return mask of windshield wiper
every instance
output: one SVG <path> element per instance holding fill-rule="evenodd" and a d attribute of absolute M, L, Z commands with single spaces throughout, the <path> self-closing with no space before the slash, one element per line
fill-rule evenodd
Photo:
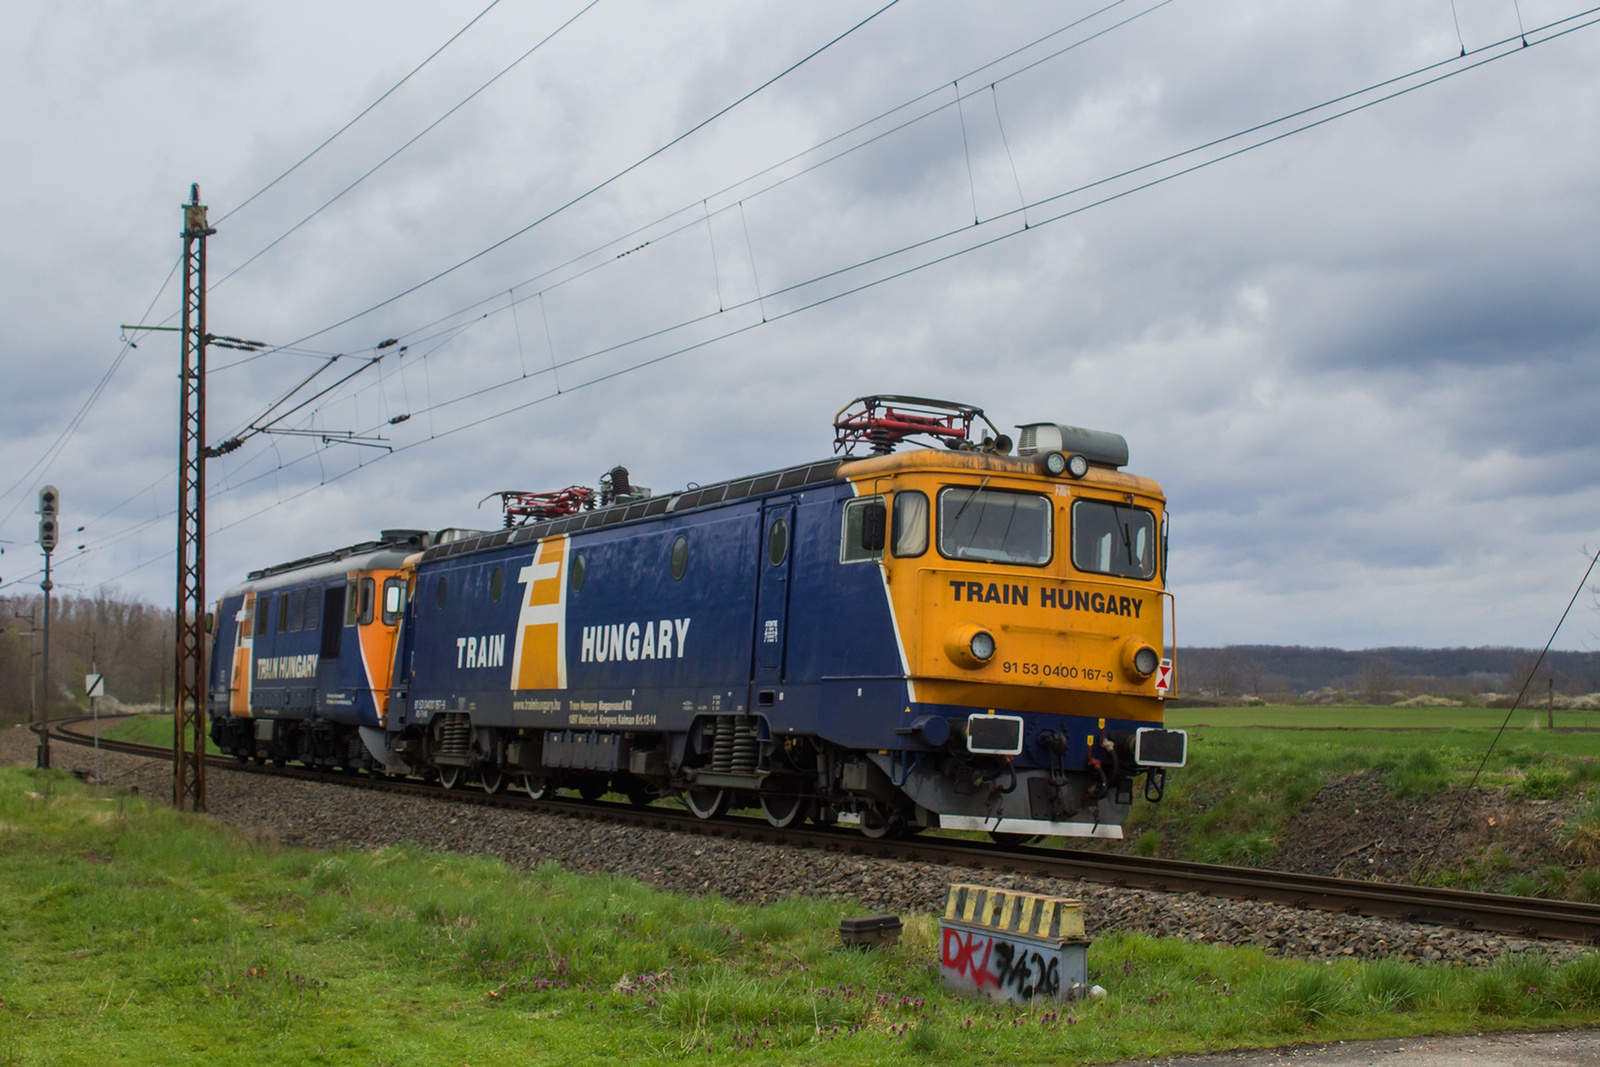
<path fill-rule="evenodd" d="M 992 476 L 986 475 L 977 488 L 958 510 L 956 514 L 951 520 L 953 522 L 957 521 L 976 497 L 984 488 Z"/>
<path fill-rule="evenodd" d="M 1122 508 L 1113 505 L 1114 514 L 1119 527 L 1127 554 L 1128 562 L 1130 566 L 1135 564 L 1134 554 L 1129 533 L 1129 524 L 1123 521 L 1121 517 Z"/>

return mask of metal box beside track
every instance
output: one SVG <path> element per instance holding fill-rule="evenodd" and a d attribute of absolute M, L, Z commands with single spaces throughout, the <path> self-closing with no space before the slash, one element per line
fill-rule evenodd
<path fill-rule="evenodd" d="M 1080 901 L 964 884 L 950 886 L 945 913 L 940 919 L 940 971 L 948 988 L 1002 1002 L 1023 1003 L 1038 999 L 1078 999 L 1088 988 L 1086 936 Z"/>

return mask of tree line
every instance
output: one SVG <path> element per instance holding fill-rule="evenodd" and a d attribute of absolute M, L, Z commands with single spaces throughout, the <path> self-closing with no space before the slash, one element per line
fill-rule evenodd
<path fill-rule="evenodd" d="M 0 724 L 29 720 L 48 683 L 53 714 L 60 715 L 69 705 L 87 709 L 83 678 L 95 663 L 106 680 L 106 694 L 124 705 L 155 704 L 172 695 L 174 613 L 139 600 L 124 599 L 107 589 L 90 596 L 52 598 L 50 679 L 42 679 L 43 595 L 0 598 Z"/>

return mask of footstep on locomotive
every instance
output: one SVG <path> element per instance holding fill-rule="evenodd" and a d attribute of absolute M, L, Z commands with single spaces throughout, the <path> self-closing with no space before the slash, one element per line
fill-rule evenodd
<path fill-rule="evenodd" d="M 1168 770 L 1185 764 L 1187 735 L 1163 728 L 1164 700 L 1173 693 L 1171 598 L 1165 587 L 1167 522 L 1160 485 L 1127 471 L 1128 447 L 1121 435 L 1046 422 L 1021 425 L 1014 446 L 977 407 L 922 398 L 879 396 L 857 399 L 836 417 L 833 459 L 667 494 L 651 494 L 617 466 L 594 488 L 500 492 L 504 529 L 387 530 L 376 540 L 253 572 L 218 605 L 209 682 L 210 737 L 223 752 L 250 759 L 432 780 L 446 788 L 519 789 L 538 799 L 564 788 L 591 800 L 612 791 L 639 805 L 674 796 L 701 818 L 758 807 L 773 824 L 846 822 L 875 837 L 944 827 L 1006 835 L 1119 838 L 1136 792 L 1159 801 Z"/>

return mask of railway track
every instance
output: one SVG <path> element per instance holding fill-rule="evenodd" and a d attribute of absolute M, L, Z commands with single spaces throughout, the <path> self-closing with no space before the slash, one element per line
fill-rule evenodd
<path fill-rule="evenodd" d="M 643 827 L 915 862 L 1038 875 L 1165 892 L 1182 892 L 1520 936 L 1600 944 L 1600 905 L 1376 882 L 1079 850 L 1012 847 L 935 836 L 871 840 L 849 829 L 811 826 L 778 830 L 763 819 L 735 816 L 706 821 L 684 811 L 564 797 L 538 800 L 511 793 L 488 794 L 474 789 L 447 789 L 419 782 L 313 770 L 305 767 L 241 763 L 231 757 L 211 755 L 207 764 L 220 770 L 276 776 L 506 808 L 537 811 Z M 52 740 L 92 746 L 93 736 L 83 730 L 89 718 L 55 720 L 50 724 Z M 100 738 L 101 750 L 152 758 L 171 758 L 166 748 Z"/>

